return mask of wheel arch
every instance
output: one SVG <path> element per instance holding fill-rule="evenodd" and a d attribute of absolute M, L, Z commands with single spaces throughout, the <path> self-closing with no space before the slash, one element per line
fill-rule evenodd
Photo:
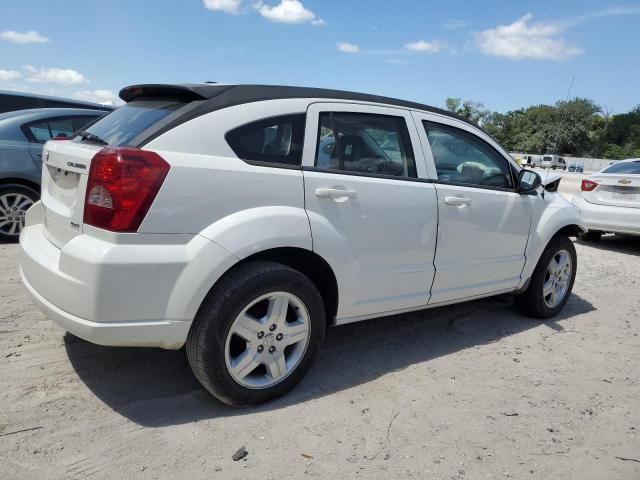
<path fill-rule="evenodd" d="M 15 184 L 27 187 L 31 189 L 40 194 L 41 186 L 37 183 L 32 181 L 25 178 L 15 177 L 9 177 L 5 178 L 0 178 L 0 186 L 3 186 L 11 184 Z"/>
<path fill-rule="evenodd" d="M 574 208 L 569 205 L 558 205 L 558 207 L 552 208 L 547 207 L 538 221 L 536 228 L 532 229 L 526 251 L 526 261 L 521 274 L 521 281 L 517 288 L 522 289 L 531 276 L 541 256 L 551 241 L 559 235 L 576 236 L 587 231 L 586 225 Z"/>
<path fill-rule="evenodd" d="M 333 270 L 325 259 L 313 251 L 295 247 L 280 247 L 270 249 L 255 253 L 243 259 L 232 267 L 229 271 L 238 266 L 254 261 L 262 260 L 271 261 L 285 265 L 302 273 L 309 278 L 319 291 L 324 303 L 327 320 L 327 325 L 332 324 L 335 320 L 338 307 L 339 295 L 337 279 Z"/>

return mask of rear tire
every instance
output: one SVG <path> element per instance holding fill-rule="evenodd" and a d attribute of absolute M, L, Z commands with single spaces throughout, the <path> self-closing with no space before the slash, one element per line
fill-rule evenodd
<path fill-rule="evenodd" d="M 7 242 L 14 243 L 19 240 L 19 236 L 24 224 L 26 212 L 39 198 L 39 193 L 32 188 L 19 184 L 6 184 L 0 186 L 0 242 Z"/>
<path fill-rule="evenodd" d="M 580 239 L 586 241 L 599 242 L 604 233 L 604 232 L 601 231 L 591 230 L 586 233 L 580 235 Z"/>
<path fill-rule="evenodd" d="M 524 314 L 535 318 L 544 319 L 556 316 L 562 309 L 570 297 L 575 279 L 577 263 L 577 255 L 572 241 L 567 236 L 555 236 L 543 252 L 531 278 L 528 288 L 522 293 L 516 296 L 516 305 Z"/>
<path fill-rule="evenodd" d="M 321 296 L 314 284 L 303 274 L 279 263 L 263 261 L 257 261 L 240 265 L 220 280 L 206 297 L 195 318 L 186 342 L 188 361 L 197 379 L 216 398 L 229 405 L 240 407 L 262 403 L 284 395 L 299 383 L 311 367 L 318 353 L 324 337 L 326 322 L 324 306 Z"/>

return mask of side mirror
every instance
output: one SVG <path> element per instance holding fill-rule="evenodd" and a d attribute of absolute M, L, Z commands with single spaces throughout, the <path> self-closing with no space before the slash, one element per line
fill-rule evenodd
<path fill-rule="evenodd" d="M 531 194 L 535 193 L 537 189 L 542 183 L 542 179 L 539 174 L 533 171 L 529 170 L 522 169 L 519 173 L 518 178 L 518 192 L 522 194 Z"/>

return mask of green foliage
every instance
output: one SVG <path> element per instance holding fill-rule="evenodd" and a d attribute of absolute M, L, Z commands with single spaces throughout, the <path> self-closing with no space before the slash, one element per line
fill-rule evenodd
<path fill-rule="evenodd" d="M 467 100 L 463 102 L 460 98 L 447 98 L 446 103 L 447 109 L 479 124 L 509 150 L 538 154 L 553 153 L 577 156 L 591 156 L 615 159 L 635 157 L 640 157 L 640 105 L 628 113 L 611 116 L 603 114 L 602 109 L 590 99 L 580 98 L 558 102 L 554 105 L 539 105 L 504 113 L 490 112 L 485 109 L 483 104 Z"/>
<path fill-rule="evenodd" d="M 468 100 L 462 102 L 461 98 L 446 98 L 446 109 L 467 119 L 476 124 L 480 124 L 485 117 L 491 113 L 485 109 L 484 104 Z"/>

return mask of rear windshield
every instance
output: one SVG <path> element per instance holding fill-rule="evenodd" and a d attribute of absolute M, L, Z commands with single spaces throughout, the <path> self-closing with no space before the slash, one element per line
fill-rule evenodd
<path fill-rule="evenodd" d="M 141 100 L 131 102 L 118 108 L 87 128 L 86 131 L 98 137 L 111 146 L 126 146 L 136 137 L 150 127 L 186 104 L 173 100 Z M 76 137 L 74 141 L 83 141 L 80 137 Z"/>
<path fill-rule="evenodd" d="M 640 174 L 640 160 L 636 161 L 626 162 L 621 162 L 615 163 L 604 170 L 602 173 L 625 174 Z"/>

